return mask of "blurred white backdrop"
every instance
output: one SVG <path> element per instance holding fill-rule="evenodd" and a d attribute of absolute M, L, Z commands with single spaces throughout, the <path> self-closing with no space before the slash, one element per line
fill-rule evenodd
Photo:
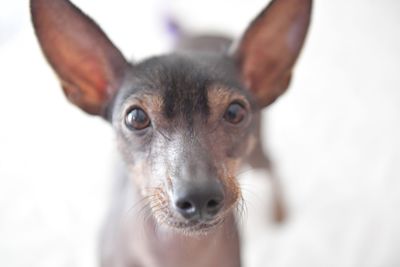
<path fill-rule="evenodd" d="M 244 224 L 248 237 L 243 244 L 244 265 L 249 267 L 278 266 L 400 266 L 400 15 L 400 1 L 349 0 L 315 1 L 311 31 L 301 58 L 298 63 L 290 90 L 266 112 L 265 143 L 275 161 L 283 184 L 290 214 L 288 222 L 280 227 L 273 226 L 262 212 L 255 212 L 260 202 L 268 204 L 268 185 L 262 190 L 265 177 L 261 173 L 250 172 L 245 179 L 250 220 Z M 113 134 L 109 126 L 100 119 L 86 115 L 66 101 L 52 72 L 46 64 L 41 54 L 31 28 L 27 0 L 10 1 L 0 0 L 0 258 L 0 266 L 14 267 L 97 266 L 97 236 L 107 206 L 111 186 L 114 149 Z M 128 58 L 139 60 L 147 56 L 167 51 L 171 42 L 163 26 L 166 14 L 172 14 L 189 30 L 226 32 L 237 36 L 267 2 L 259 0 L 239 1 L 205 0 L 201 1 L 187 0 L 112 1 L 76 0 L 77 4 L 100 24 Z"/>

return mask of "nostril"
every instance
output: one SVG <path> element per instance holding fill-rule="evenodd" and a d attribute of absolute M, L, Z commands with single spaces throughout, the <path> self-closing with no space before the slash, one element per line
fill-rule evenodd
<path fill-rule="evenodd" d="M 178 201 L 176 204 L 176 206 L 180 209 L 185 211 L 189 211 L 194 208 L 193 204 L 191 202 L 187 201 Z"/>
<path fill-rule="evenodd" d="M 196 216 L 197 212 L 196 208 L 195 203 L 186 199 L 181 199 L 183 200 L 178 200 L 175 204 L 177 210 L 184 218 L 188 219 L 192 219 Z"/>
<path fill-rule="evenodd" d="M 210 209 L 214 209 L 218 207 L 219 205 L 219 201 L 215 200 L 216 199 L 212 199 L 208 201 L 207 204 L 207 208 Z"/>
<path fill-rule="evenodd" d="M 222 200 L 215 199 L 210 199 L 207 203 L 206 202 L 205 211 L 208 216 L 212 216 L 216 215 L 219 211 L 222 205 Z"/>

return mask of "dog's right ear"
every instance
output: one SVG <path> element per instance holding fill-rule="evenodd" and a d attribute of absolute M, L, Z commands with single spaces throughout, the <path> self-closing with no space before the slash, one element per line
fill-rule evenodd
<path fill-rule="evenodd" d="M 129 65 L 121 53 L 112 43 L 96 23 L 70 2 L 66 0 L 31 0 L 31 12 L 34 28 L 41 47 L 45 56 L 59 78 L 67 98 L 73 103 L 88 113 L 98 115 L 105 115 L 105 110 L 109 102 L 113 97 L 123 81 L 124 76 Z"/>

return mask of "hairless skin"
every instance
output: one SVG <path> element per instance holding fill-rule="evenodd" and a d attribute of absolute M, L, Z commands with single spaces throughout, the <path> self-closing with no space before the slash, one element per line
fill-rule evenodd
<path fill-rule="evenodd" d="M 236 176 L 242 164 L 268 168 L 268 162 L 260 146 L 259 132 L 260 124 L 260 110 L 275 101 L 288 87 L 294 65 L 304 43 L 310 20 L 312 0 L 274 0 L 256 17 L 239 40 L 232 45 L 229 39 L 217 36 L 198 36 L 182 38 L 173 53 L 149 58 L 139 63 L 128 62 L 96 23 L 68 0 L 31 0 L 31 11 L 34 28 L 45 57 L 57 75 L 67 98 L 74 104 L 89 114 L 103 116 L 114 128 L 121 157 L 121 164 L 117 178 L 117 190 L 110 215 L 105 227 L 101 245 L 101 267 L 240 267 L 240 244 L 234 214 L 240 208 L 241 192 Z M 282 205 L 277 201 L 277 219 L 283 215 Z"/>

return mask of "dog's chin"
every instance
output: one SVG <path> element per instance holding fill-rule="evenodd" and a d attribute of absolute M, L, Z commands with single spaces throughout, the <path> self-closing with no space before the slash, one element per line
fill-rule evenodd
<path fill-rule="evenodd" d="M 224 218 L 219 217 L 212 220 L 201 220 L 195 221 L 183 220 L 183 219 L 170 213 L 172 212 L 165 212 L 164 216 L 158 216 L 161 214 L 154 214 L 155 220 L 156 218 L 156 223 L 160 225 L 161 227 L 165 227 L 175 232 L 185 235 L 191 236 L 202 235 L 206 235 L 215 231 L 218 227 L 222 225 Z"/>
<path fill-rule="evenodd" d="M 200 221 L 194 222 L 190 221 L 186 222 L 172 220 L 166 221 L 164 223 L 167 227 L 181 234 L 194 236 L 195 235 L 205 235 L 210 233 L 217 229 L 222 223 L 224 219 L 215 219 L 217 220 L 207 221 Z"/>

